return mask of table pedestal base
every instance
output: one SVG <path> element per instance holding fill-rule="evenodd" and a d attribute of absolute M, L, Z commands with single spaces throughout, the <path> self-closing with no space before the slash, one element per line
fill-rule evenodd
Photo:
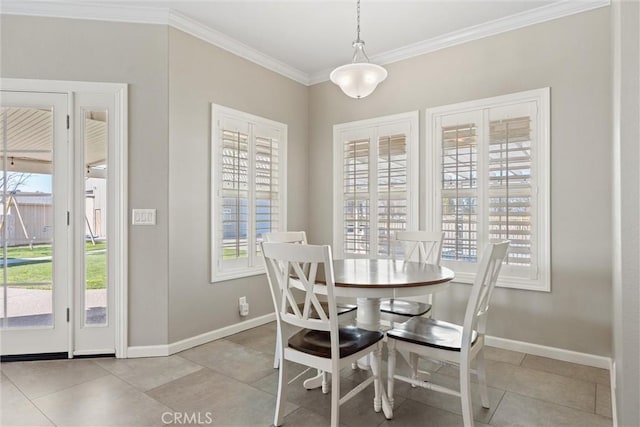
<path fill-rule="evenodd" d="M 304 389 L 311 390 L 322 387 L 323 394 L 327 394 L 329 390 L 327 381 L 326 380 L 326 376 L 320 371 L 318 371 L 317 375 L 306 380 L 303 383 Z"/>

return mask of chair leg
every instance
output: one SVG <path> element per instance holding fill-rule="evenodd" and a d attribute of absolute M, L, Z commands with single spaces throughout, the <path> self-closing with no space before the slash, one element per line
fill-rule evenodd
<path fill-rule="evenodd" d="M 325 371 L 317 370 L 317 375 L 322 376 L 322 384 L 321 388 L 323 394 L 327 394 L 329 391 L 328 379 L 328 375 Z"/>
<path fill-rule="evenodd" d="M 340 402 L 339 404 L 340 396 L 340 374 L 338 369 L 332 375 L 331 400 L 331 427 L 339 427 L 339 416 Z"/>
<path fill-rule="evenodd" d="M 278 369 L 280 360 L 280 349 L 281 345 L 280 340 L 280 334 L 279 329 L 276 334 L 276 341 L 274 359 L 274 369 Z"/>
<path fill-rule="evenodd" d="M 387 392 L 388 400 L 391 408 L 395 407 L 394 406 L 394 378 L 396 366 L 396 355 L 395 340 L 389 339 L 387 343 L 388 353 L 388 369 Z"/>
<path fill-rule="evenodd" d="M 288 381 L 287 370 L 287 365 L 283 359 L 280 364 L 279 375 L 278 392 L 277 396 L 276 409 L 274 419 L 274 426 L 278 427 L 282 425 L 282 421 L 284 416 L 287 392 Z"/>
<path fill-rule="evenodd" d="M 477 376 L 480 388 L 481 400 L 483 408 L 490 408 L 490 404 L 488 396 L 487 384 L 486 379 L 486 370 L 484 354 L 484 348 L 481 348 L 478 353 L 476 357 L 476 368 Z"/>
<path fill-rule="evenodd" d="M 435 305 L 435 296 L 434 294 L 430 294 L 429 297 L 429 304 L 431 304 L 431 310 L 430 310 L 426 313 L 424 317 L 431 318 L 433 318 L 433 313 Z"/>
<path fill-rule="evenodd" d="M 463 417 L 463 422 L 465 427 L 473 427 L 474 422 L 473 419 L 473 414 L 471 398 L 470 379 L 470 360 L 464 360 L 468 355 L 462 357 L 460 364 L 460 393 Z"/>
<path fill-rule="evenodd" d="M 382 342 L 379 342 L 374 351 L 370 355 L 370 362 L 372 373 L 374 377 L 374 412 L 380 412 L 382 408 L 381 381 L 381 364 Z"/>
<path fill-rule="evenodd" d="M 417 353 L 410 353 L 410 358 L 411 378 L 414 379 L 414 380 L 418 378 L 418 364 L 419 360 L 418 355 Z M 416 385 L 412 384 L 411 385 L 412 388 L 416 388 Z"/>

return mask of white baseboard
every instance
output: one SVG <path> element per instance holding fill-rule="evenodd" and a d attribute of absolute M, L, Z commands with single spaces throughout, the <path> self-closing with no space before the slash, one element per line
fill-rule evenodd
<path fill-rule="evenodd" d="M 168 356 L 168 345 L 152 345 L 150 346 L 131 346 L 127 348 L 127 352 L 126 357 L 129 358 L 159 357 Z"/>
<path fill-rule="evenodd" d="M 127 353 L 127 358 L 158 357 L 167 356 L 219 339 L 262 325 L 270 322 L 275 321 L 275 312 L 265 315 L 208 332 L 166 345 L 140 346 L 129 347 Z"/>
<path fill-rule="evenodd" d="M 594 367 L 610 370 L 611 366 L 611 358 L 573 351 L 559 348 L 551 347 L 531 343 L 490 336 L 485 336 L 485 343 L 490 346 L 497 347 L 502 349 L 516 351 L 549 358 Z"/>
<path fill-rule="evenodd" d="M 275 313 L 269 314 L 238 323 L 225 327 L 176 342 L 169 345 L 169 354 L 174 354 L 178 352 L 222 338 L 271 322 L 276 320 Z"/>
<path fill-rule="evenodd" d="M 166 345 L 138 346 L 128 347 L 127 358 L 156 357 L 167 356 L 219 339 L 259 326 L 270 322 L 275 321 L 275 312 L 214 330 Z M 487 345 L 507 350 L 517 351 L 539 356 L 610 370 L 613 375 L 611 358 L 530 343 L 491 336 L 486 336 L 485 341 Z M 612 384 L 615 384 L 615 380 L 612 376 Z M 615 388 L 612 386 L 612 393 Z"/>
<path fill-rule="evenodd" d="M 616 363 L 612 358 L 610 366 L 610 380 L 612 415 L 612 419 L 613 423 L 611 424 L 615 427 L 618 427 L 617 415 L 616 394 Z"/>

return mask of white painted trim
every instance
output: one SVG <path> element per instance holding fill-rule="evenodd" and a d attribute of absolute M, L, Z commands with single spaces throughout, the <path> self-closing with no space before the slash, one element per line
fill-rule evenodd
<path fill-rule="evenodd" d="M 256 128 L 269 128 L 280 133 L 279 150 L 279 185 L 278 192 L 281 205 L 285 208 L 280 211 L 279 226 L 281 230 L 286 230 L 287 224 L 287 169 L 288 125 L 269 119 L 223 106 L 211 103 L 211 150 L 210 157 L 211 171 L 210 178 L 211 190 L 210 267 L 210 283 L 223 282 L 234 279 L 264 274 L 265 270 L 262 258 L 250 253 L 247 261 L 248 265 L 236 268 L 231 267 L 225 270 L 224 266 L 220 264 L 219 227 L 217 214 L 222 212 L 221 187 L 220 176 L 214 172 L 219 171 L 217 163 L 222 155 L 219 132 L 222 120 L 228 119 L 244 124 L 248 133 L 248 159 L 255 159 L 255 134 Z M 250 208 L 249 213 L 247 235 L 255 237 L 255 211 Z M 255 188 L 251 187 L 249 191 L 250 206 L 253 206 L 255 195 Z M 248 175 L 253 176 L 255 172 L 253 161 L 250 161 Z"/>
<path fill-rule="evenodd" d="M 116 322 L 115 335 L 115 349 L 117 358 L 126 358 L 128 343 L 128 233 L 128 85 L 122 84 L 117 94 L 116 110 L 118 114 L 115 118 L 120 124 L 116 123 L 116 131 L 122 133 L 116 137 L 120 143 L 116 145 L 115 154 L 117 168 L 115 172 L 116 195 L 115 200 L 115 232 L 118 257 L 114 259 L 115 282 L 122 285 L 115 287 L 114 297 Z"/>
<path fill-rule="evenodd" d="M 197 346 L 257 327 L 276 320 L 275 313 L 270 313 L 265 315 L 208 332 L 166 345 L 134 346 L 128 348 L 128 358 L 157 357 L 168 356 Z M 491 336 L 485 336 L 486 345 L 508 350 L 516 351 L 563 361 L 610 370 L 611 375 L 615 375 L 615 364 L 612 369 L 611 358 L 530 343 Z M 612 394 L 615 388 L 615 381 L 612 376 Z"/>
<path fill-rule="evenodd" d="M 304 85 L 309 86 L 309 78 L 308 74 L 300 70 L 259 51 L 237 40 L 207 26 L 191 18 L 185 16 L 174 11 L 170 11 L 168 18 L 168 25 L 238 56 Z"/>
<path fill-rule="evenodd" d="M 424 224 L 432 231 L 440 231 L 441 203 L 441 189 L 439 184 L 441 171 L 441 147 L 439 143 L 439 128 L 442 118 L 454 114 L 474 114 L 494 108 L 531 102 L 536 102 L 536 123 L 535 132 L 537 136 L 536 153 L 534 157 L 536 176 L 534 181 L 535 189 L 538 193 L 534 203 L 537 239 L 536 243 L 534 264 L 538 269 L 534 278 L 524 277 L 504 270 L 495 286 L 502 287 L 547 292 L 551 292 L 551 229 L 550 214 L 551 198 L 550 176 L 551 172 L 550 151 L 551 138 L 550 129 L 550 87 L 525 91 L 430 108 L 425 111 L 426 144 L 424 155 L 424 161 L 429 171 L 425 177 L 424 193 L 427 205 L 432 207 L 424 211 Z M 454 263 L 443 260 L 443 264 L 456 272 L 456 283 L 472 283 L 475 277 L 474 264 L 468 263 Z M 478 245 L 484 244 L 488 237 L 485 229 L 486 217 L 479 216 L 479 232 Z M 486 200 L 482 193 L 483 188 L 478 188 L 478 200 Z M 483 119 L 477 118 L 482 123 L 488 122 L 488 118 L 483 115 Z M 485 133 L 481 140 L 486 140 L 489 133 Z M 479 176 L 486 176 L 479 170 Z"/>
<path fill-rule="evenodd" d="M 168 351 L 168 345 L 152 345 L 148 346 L 133 346 L 127 348 L 127 358 L 135 358 L 158 357 L 165 357 L 170 355 Z"/>
<path fill-rule="evenodd" d="M 168 25 L 212 44 L 302 84 L 308 86 L 329 80 L 330 69 L 309 74 L 265 54 L 199 22 L 167 8 L 139 7 L 128 5 L 91 4 L 74 1 L 50 1 L 30 2 L 15 0 L 3 0 L 1 14 L 37 16 L 152 24 Z M 565 0 L 456 31 L 372 56 L 370 61 L 380 64 L 388 64 L 505 32 L 610 5 L 610 0 Z"/>
<path fill-rule="evenodd" d="M 165 8 L 149 7 L 138 7 L 126 5 L 89 4 L 69 1 L 35 2 L 13 1 L 3 1 L 1 13 L 16 15 L 38 16 L 119 22 L 167 25 L 200 39 L 304 85 L 309 86 L 309 78 L 308 74 L 257 50 L 237 40 L 173 10 Z"/>
<path fill-rule="evenodd" d="M 114 286 L 116 315 L 115 320 L 115 346 L 116 358 L 127 358 L 128 328 L 128 190 L 128 85 L 121 83 L 89 82 L 77 81 L 0 78 L 0 89 L 30 92 L 49 92 L 64 93 L 69 95 L 69 103 L 70 129 L 74 129 L 73 98 L 72 94 L 78 92 L 95 92 L 112 93 L 116 100 L 115 128 L 118 133 L 116 137 L 116 157 L 117 161 L 113 168 L 116 175 L 117 190 L 115 198 L 115 238 L 113 244 L 119 254 L 114 263 L 115 273 Z M 69 354 L 71 358 L 73 341 L 74 315 L 69 325 L 70 331 Z M 74 308 L 73 296 L 69 295 L 69 308 Z M 69 132 L 70 143 L 73 143 L 74 132 Z M 5 2 L 1 12 L 5 13 Z"/>
<path fill-rule="evenodd" d="M 166 345 L 140 346 L 128 347 L 128 358 L 157 357 L 168 356 L 200 345 L 260 326 L 276 320 L 275 312 L 255 318 L 251 319 L 211 331 Z"/>
<path fill-rule="evenodd" d="M 106 355 L 113 354 L 113 349 L 94 349 L 96 350 L 78 351 L 73 351 L 73 356 L 85 356 L 102 355 Z"/>
<path fill-rule="evenodd" d="M 546 346 L 487 335 L 485 338 L 486 345 L 508 350 L 521 352 L 553 359 L 563 361 L 610 370 L 611 358 L 607 357 L 578 352 L 559 348 Z"/>
<path fill-rule="evenodd" d="M 200 345 L 238 333 L 275 321 L 276 319 L 275 312 L 262 316 L 244 321 L 202 334 L 173 343 L 169 345 L 169 354 L 173 354 L 196 346 Z"/>
<path fill-rule="evenodd" d="M 587 11 L 610 5 L 610 0 L 595 0 L 575 1 L 565 0 L 537 8 L 466 28 L 385 52 L 370 57 L 370 62 L 382 65 L 393 63 L 458 45 L 495 35 Z M 329 75 L 332 69 L 327 69 L 314 73 L 309 76 L 309 86 L 329 80 Z"/>
<path fill-rule="evenodd" d="M 170 11 L 166 8 L 150 7 L 141 7 L 130 5 L 119 5 L 101 4 L 73 1 L 37 1 L 3 0 L 1 13 L 5 14 L 78 19 L 151 24 L 167 24 Z"/>
<path fill-rule="evenodd" d="M 616 386 L 616 364 L 614 359 L 611 359 L 610 368 L 610 383 L 611 399 L 612 419 L 613 423 L 611 424 L 615 427 L 619 426 L 618 425 L 617 415 Z"/>
<path fill-rule="evenodd" d="M 371 160 L 377 158 L 378 142 L 378 134 L 380 128 L 395 129 L 391 134 L 395 134 L 406 131 L 407 149 L 407 170 L 408 216 L 406 226 L 408 230 L 416 230 L 419 226 L 419 153 L 420 149 L 419 122 L 420 111 L 407 112 L 333 125 L 333 156 L 332 161 L 334 173 L 333 178 L 333 245 L 334 255 L 336 259 L 344 258 L 344 170 L 343 166 L 344 156 L 344 142 L 349 138 L 367 135 L 370 139 L 370 164 L 372 168 L 369 172 L 370 206 L 377 207 L 377 192 L 374 185 L 377 163 Z M 347 254 L 351 257 L 359 257 L 368 256 L 377 253 L 377 241 L 370 240 L 370 255 Z M 370 230 L 378 230 L 377 214 L 370 214 Z"/>

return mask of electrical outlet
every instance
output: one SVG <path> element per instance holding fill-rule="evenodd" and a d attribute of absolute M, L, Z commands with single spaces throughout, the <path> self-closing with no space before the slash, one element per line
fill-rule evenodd
<path fill-rule="evenodd" d="M 249 305 L 245 296 L 239 298 L 239 312 L 241 316 L 248 316 L 249 312 Z"/>

